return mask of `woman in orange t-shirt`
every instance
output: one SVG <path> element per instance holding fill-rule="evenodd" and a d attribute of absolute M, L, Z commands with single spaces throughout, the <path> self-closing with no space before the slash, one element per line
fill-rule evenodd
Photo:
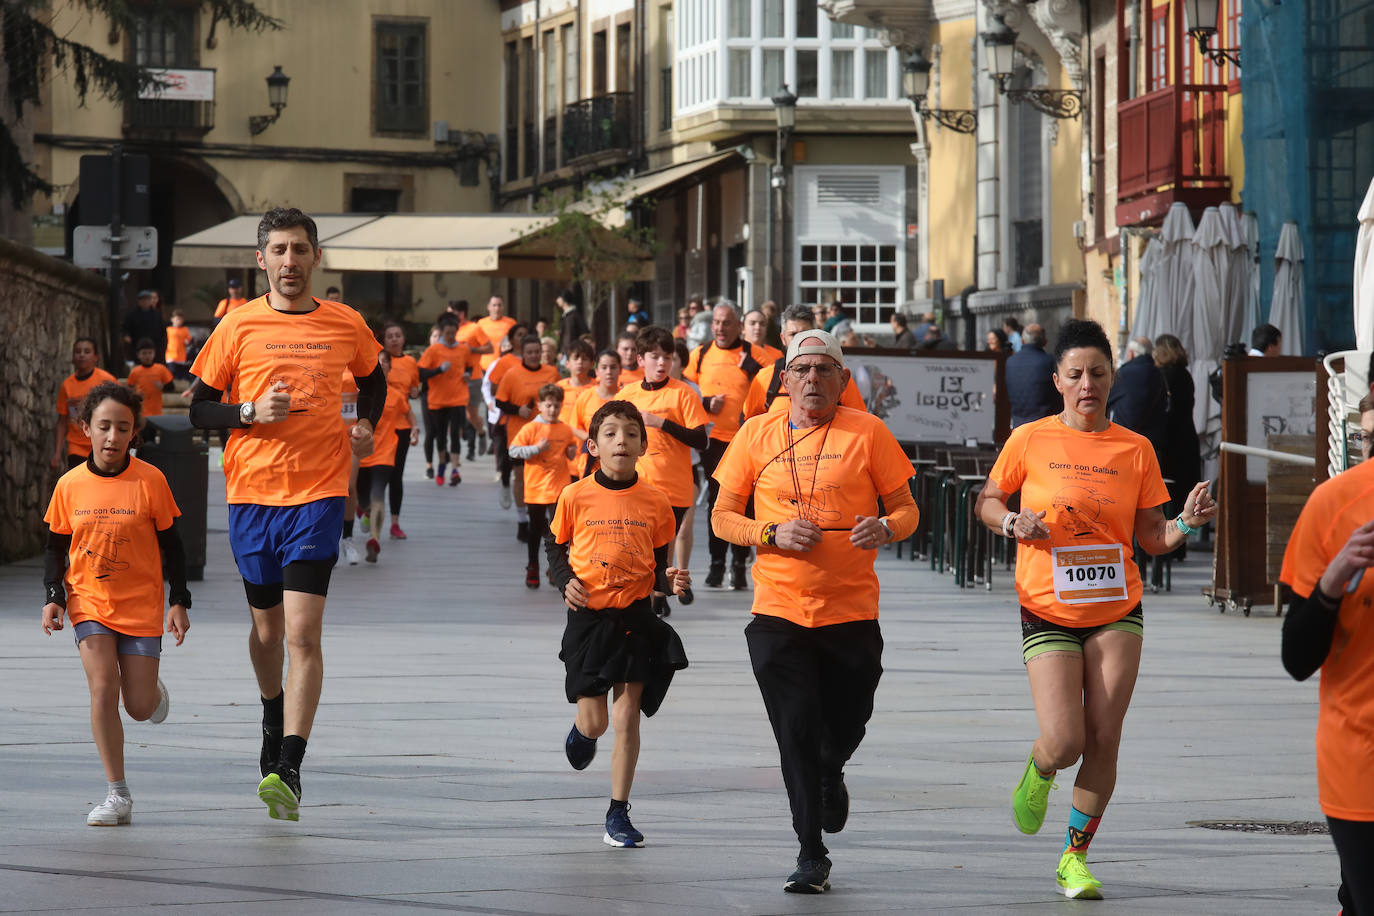
<path fill-rule="evenodd" d="M 417 360 L 404 352 L 405 338 L 404 328 L 396 322 L 387 322 L 383 329 L 383 345 L 390 359 L 387 377 L 388 389 L 396 392 L 405 400 L 406 410 L 398 419 L 395 432 L 396 452 L 388 483 L 391 519 L 389 536 L 393 539 L 407 539 L 399 524 L 403 497 L 404 468 L 409 448 L 418 442 L 418 429 L 414 426 L 409 401 L 419 394 L 420 376 Z"/>
<path fill-rule="evenodd" d="M 1016 585 L 1021 605 L 1023 654 L 1040 731 L 1012 798 L 1013 821 L 1023 834 L 1039 832 L 1056 772 L 1080 760 L 1066 838 L 1056 875 L 1060 892 L 1070 898 L 1099 899 L 1101 884 L 1086 867 L 1086 853 L 1115 786 L 1121 729 L 1138 672 L 1143 635 L 1142 588 L 1132 542 L 1154 556 L 1170 552 L 1216 514 L 1205 481 L 1192 488 L 1178 517 L 1167 520 L 1160 508 L 1170 500 L 1150 441 L 1109 421 L 1105 406 L 1114 375 L 1110 341 L 1097 322 L 1072 320 L 1063 326 L 1056 346 L 1054 384 L 1064 399 L 1063 413 L 1017 427 L 1006 442 L 975 507 L 981 521 L 993 531 L 1018 540 Z M 1009 511 L 1006 501 L 1019 491 L 1021 511 Z"/>
<path fill-rule="evenodd" d="M 109 794 L 88 815 L 89 826 L 117 826 L 131 822 L 132 801 L 124 773 L 123 731 L 118 708 L 121 696 L 132 719 L 160 723 L 165 719 L 169 703 L 167 690 L 158 676 L 162 631 L 174 633 L 179 646 L 189 628 L 190 593 L 187 589 L 184 550 L 173 523 L 179 512 L 162 472 L 128 453 L 141 418 L 139 393 L 110 380 L 94 387 L 84 401 L 77 418 L 93 446 L 89 458 L 59 479 L 45 517 L 49 530 L 44 580 L 46 597 L 40 623 L 45 633 L 63 629 L 63 615 L 69 616 L 90 690 L 92 733 L 106 773 Z M 164 574 L 171 585 L 168 610 L 162 615 Z"/>
<path fill-rule="evenodd" d="M 1282 631 L 1282 659 L 1286 670 L 1297 680 L 1304 680 L 1320 669 L 1320 702 L 1315 744 L 1319 800 L 1339 856 L 1342 885 L 1337 895 L 1345 913 L 1374 913 L 1374 736 L 1374 601 L 1374 576 L 1365 574 L 1374 561 L 1374 462 L 1367 461 L 1320 484 L 1306 502 L 1288 542 L 1279 580 L 1294 592 Z"/>

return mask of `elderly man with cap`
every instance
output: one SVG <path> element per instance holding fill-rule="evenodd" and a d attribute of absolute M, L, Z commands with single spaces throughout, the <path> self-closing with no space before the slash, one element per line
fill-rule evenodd
<path fill-rule="evenodd" d="M 213 317 L 216 321 L 223 318 L 232 311 L 246 304 L 249 300 L 243 296 L 241 282 L 236 278 L 232 278 L 227 281 L 226 297 L 220 300 L 217 304 Z"/>
<path fill-rule="evenodd" d="M 863 739 L 881 672 L 882 639 L 878 622 L 879 585 L 874 566 L 876 547 L 914 532 L 920 515 L 907 483 L 915 472 L 904 451 L 882 421 L 863 411 L 840 405 L 841 395 L 850 380 L 838 341 L 825 331 L 808 329 L 794 335 L 786 353 L 785 383 L 791 399 L 787 410 L 770 411 L 742 425 L 714 472 L 721 489 L 711 518 L 717 533 L 734 544 L 755 546 L 753 619 L 745 629 L 752 665 L 776 739 L 800 850 L 797 866 L 783 888 L 792 893 L 820 893 L 829 889 L 830 862 L 821 832 L 838 833 L 845 825 L 850 804 L 842 769 Z M 751 497 L 755 505 L 752 519 L 744 513 Z"/>
<path fill-rule="evenodd" d="M 743 415 L 746 419 L 773 410 L 786 410 L 790 405 L 788 397 L 782 386 L 786 357 L 784 353 L 775 360 L 765 365 L 754 378 L 745 399 Z M 798 332 L 815 328 L 814 316 L 811 309 L 803 305 L 789 305 L 782 315 L 781 337 L 785 349 Z M 862 410 L 867 409 L 864 399 L 852 377 L 841 395 L 841 405 Z"/>

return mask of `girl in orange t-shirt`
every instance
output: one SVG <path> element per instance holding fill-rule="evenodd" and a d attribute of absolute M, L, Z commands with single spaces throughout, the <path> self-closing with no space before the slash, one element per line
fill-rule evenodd
<path fill-rule="evenodd" d="M 404 328 L 396 322 L 387 322 L 383 329 L 383 345 L 391 360 L 387 373 L 388 388 L 397 391 L 406 402 L 406 413 L 399 418 L 395 433 L 396 439 L 396 454 L 388 482 L 391 519 L 389 535 L 391 539 L 405 540 L 407 536 L 399 524 L 404 492 L 404 469 L 409 448 L 418 442 L 418 431 L 408 402 L 419 394 L 420 376 L 417 360 L 404 352 L 405 338 Z"/>
<path fill-rule="evenodd" d="M 141 420 L 139 393 L 110 380 L 94 387 L 83 403 L 77 419 L 94 447 L 86 462 L 67 472 L 57 483 L 45 517 L 49 530 L 44 580 L 46 597 L 40 622 L 45 634 L 62 629 L 64 615 L 70 618 L 90 691 L 92 733 L 108 779 L 108 797 L 88 814 L 88 826 L 114 826 L 131 823 L 132 802 L 124 771 L 123 731 L 118 708 L 121 694 L 128 714 L 137 721 L 163 722 L 169 706 L 168 692 L 158 676 L 162 631 L 171 632 L 180 646 L 189 627 L 190 594 L 187 590 L 184 551 L 173 521 L 180 514 L 162 472 L 129 454 L 129 447 Z M 162 614 L 164 574 L 171 584 L 168 610 Z"/>
<path fill-rule="evenodd" d="M 365 515 L 368 521 L 368 537 L 365 548 L 367 562 L 376 563 L 380 551 L 380 536 L 386 513 L 386 494 L 395 464 L 404 457 L 399 445 L 403 442 L 408 446 L 418 440 L 418 431 L 414 426 L 408 396 L 399 388 L 388 385 L 385 407 L 374 434 L 374 451 L 359 461 L 358 491 L 360 501 L 367 498 L 369 507 Z M 393 360 L 389 350 L 383 350 L 378 355 L 379 362 L 389 379 L 393 366 Z"/>
<path fill-rule="evenodd" d="M 532 589 L 539 588 L 539 552 L 548 531 L 548 523 L 562 491 L 571 481 L 572 472 L 569 463 L 577 454 L 577 440 L 570 426 L 558 418 L 564 402 L 564 388 L 550 382 L 538 390 L 536 404 L 539 415 L 521 429 L 510 443 L 509 450 L 512 459 L 523 462 L 523 493 L 528 513 L 526 586 Z"/>
<path fill-rule="evenodd" d="M 1167 520 L 1160 507 L 1171 501 L 1149 440 L 1111 422 L 1105 410 L 1113 379 L 1112 347 L 1100 324 L 1072 319 L 1063 326 L 1056 348 L 1054 384 L 1064 399 L 1063 413 L 1017 427 L 1004 445 L 975 507 L 981 521 L 993 531 L 1018 541 L 1016 585 L 1020 601 L 1023 654 L 1040 731 L 1012 797 L 1013 822 L 1022 833 L 1035 834 L 1043 823 L 1056 772 L 1079 762 L 1066 837 L 1057 872 L 1059 891 L 1069 898 L 1099 899 L 1101 884 L 1086 867 L 1086 853 L 1115 787 L 1121 730 L 1139 668 L 1143 638 L 1142 586 L 1132 544 L 1155 556 L 1171 552 L 1216 514 L 1204 481 L 1191 490 L 1178 517 Z M 1019 491 L 1022 505 L 1017 513 L 1007 509 L 1008 498 Z"/>
<path fill-rule="evenodd" d="M 564 488 L 557 505 L 548 544 L 551 577 L 569 609 L 559 657 L 565 663 L 565 695 L 577 708 L 575 721 L 565 741 L 565 755 L 575 770 L 585 769 L 595 756 L 596 742 L 613 719 L 616 731 L 611 763 L 611 798 L 602 842 L 615 847 L 638 847 L 645 838 L 630 822 L 628 801 L 640 747 L 640 715 L 653 716 L 659 709 L 675 672 L 688 666 L 685 650 L 675 631 L 652 611 L 651 595 L 669 591 L 679 595 L 690 586 L 690 574 L 669 564 L 674 518 L 665 495 L 637 477 L 636 464 L 647 448 L 647 432 L 637 407 L 617 399 L 600 407 L 589 426 L 591 453 L 603 463 L 596 473 Z M 611 717 L 607 711 L 607 693 L 613 696 Z"/>
<path fill-rule="evenodd" d="M 143 339 L 138 342 L 136 353 L 139 363 L 130 370 L 127 380 L 128 385 L 142 394 L 142 413 L 144 417 L 162 415 L 162 393 L 173 391 L 173 375 L 166 365 L 154 363 L 156 351 L 151 340 Z"/>

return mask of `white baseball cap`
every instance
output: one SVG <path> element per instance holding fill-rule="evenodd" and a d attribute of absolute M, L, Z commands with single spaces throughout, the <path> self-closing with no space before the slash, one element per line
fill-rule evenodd
<path fill-rule="evenodd" d="M 842 349 L 836 338 L 828 332 L 818 329 L 809 329 L 797 333 L 792 339 L 788 347 L 785 365 L 790 365 L 796 357 L 804 355 L 824 355 L 831 358 L 842 367 L 844 366 Z"/>

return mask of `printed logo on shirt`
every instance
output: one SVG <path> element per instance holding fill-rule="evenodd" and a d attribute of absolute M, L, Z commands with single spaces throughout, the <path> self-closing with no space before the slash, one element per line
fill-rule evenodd
<path fill-rule="evenodd" d="M 327 405 L 327 400 L 318 393 L 317 383 L 327 378 L 327 374 L 321 370 L 296 364 L 284 364 L 276 367 L 269 381 L 272 386 L 282 382 L 292 397 L 287 413 L 299 415 L 312 415 Z"/>

